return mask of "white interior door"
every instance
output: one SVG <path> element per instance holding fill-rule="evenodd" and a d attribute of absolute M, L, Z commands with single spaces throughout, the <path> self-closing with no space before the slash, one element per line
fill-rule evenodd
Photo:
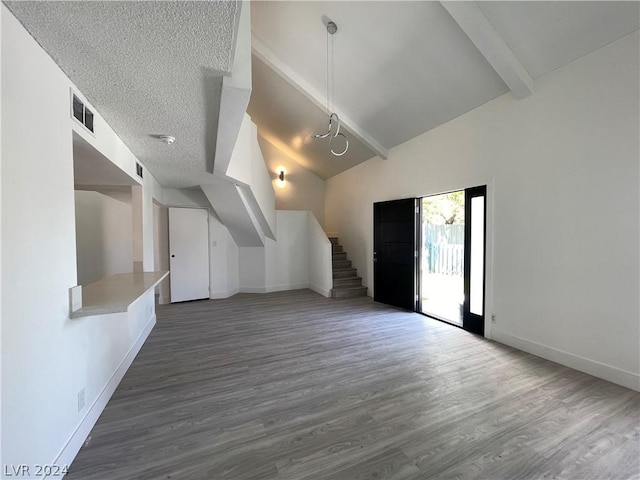
<path fill-rule="evenodd" d="M 198 299 L 209 298 L 209 263 L 208 240 L 208 215 L 206 209 L 186 208 L 169 208 L 169 238 L 171 303 Z"/>

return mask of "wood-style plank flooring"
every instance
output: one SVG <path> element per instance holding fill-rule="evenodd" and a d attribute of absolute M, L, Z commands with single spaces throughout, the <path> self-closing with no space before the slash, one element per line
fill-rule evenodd
<path fill-rule="evenodd" d="M 541 478 L 580 479 L 628 479 L 640 477 L 640 394 L 622 387 L 487 340 L 417 314 L 395 310 L 365 298 L 338 300 L 324 298 L 308 290 L 259 295 L 241 293 L 228 300 L 203 301 L 158 307 L 158 323 L 92 431 L 90 441 L 79 453 L 66 478 L 87 480 L 136 479 L 278 480 L 441 479 L 518 479 Z"/>

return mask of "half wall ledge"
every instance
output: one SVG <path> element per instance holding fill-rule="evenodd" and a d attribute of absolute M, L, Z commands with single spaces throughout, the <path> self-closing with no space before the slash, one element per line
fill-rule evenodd
<path fill-rule="evenodd" d="M 126 312 L 130 305 L 155 287 L 169 275 L 169 271 L 124 273 L 113 275 L 84 286 L 73 287 L 69 290 L 70 306 L 70 318 L 75 318 L 116 313 Z"/>

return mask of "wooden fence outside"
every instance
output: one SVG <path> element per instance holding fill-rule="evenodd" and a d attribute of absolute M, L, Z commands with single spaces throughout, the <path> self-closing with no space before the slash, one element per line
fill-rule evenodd
<path fill-rule="evenodd" d="M 425 269 L 430 273 L 445 275 L 462 275 L 464 268 L 464 225 L 436 225 L 423 223 L 423 269 Z"/>

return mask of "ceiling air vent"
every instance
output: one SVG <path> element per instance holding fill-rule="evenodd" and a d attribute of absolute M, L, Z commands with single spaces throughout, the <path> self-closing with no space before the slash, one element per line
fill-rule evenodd
<path fill-rule="evenodd" d="M 141 178 L 143 178 L 143 169 L 142 165 L 136 162 L 136 171 L 137 175 Z"/>
<path fill-rule="evenodd" d="M 94 115 L 92 111 L 74 94 L 72 94 L 72 114 L 74 118 L 84 126 L 91 132 L 94 133 Z"/>

